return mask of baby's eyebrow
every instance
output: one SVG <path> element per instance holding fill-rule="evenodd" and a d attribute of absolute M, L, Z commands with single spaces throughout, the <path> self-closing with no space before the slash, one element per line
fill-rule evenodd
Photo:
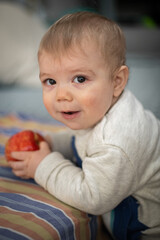
<path fill-rule="evenodd" d="M 90 74 L 95 75 L 95 72 L 89 69 L 83 68 L 76 68 L 78 69 L 74 69 L 70 72 L 75 73 L 79 73 L 77 72 L 82 73 L 84 73 L 82 72 Z"/>
<path fill-rule="evenodd" d="M 46 76 L 49 77 L 49 74 L 45 73 L 41 73 L 40 71 L 39 76 L 39 78 L 46 77 Z"/>

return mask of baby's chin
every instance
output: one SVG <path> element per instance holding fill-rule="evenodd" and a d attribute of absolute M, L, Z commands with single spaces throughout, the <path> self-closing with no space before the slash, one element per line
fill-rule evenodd
<path fill-rule="evenodd" d="M 64 125 L 72 130 L 85 130 L 89 129 L 94 128 L 94 125 L 95 127 L 97 123 L 91 124 L 85 124 L 87 125 L 81 124 L 83 125 L 79 124 L 65 124 L 64 122 Z"/>

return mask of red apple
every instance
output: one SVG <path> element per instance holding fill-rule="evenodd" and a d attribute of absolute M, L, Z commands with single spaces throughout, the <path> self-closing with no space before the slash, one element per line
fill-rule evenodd
<path fill-rule="evenodd" d="M 41 141 L 45 141 L 43 137 L 38 133 L 34 132 L 30 130 L 25 130 L 15 134 L 9 138 L 5 146 L 5 156 L 8 161 L 13 161 L 17 160 L 11 157 L 11 152 L 16 151 L 34 151 L 39 149 L 39 145 Z"/>

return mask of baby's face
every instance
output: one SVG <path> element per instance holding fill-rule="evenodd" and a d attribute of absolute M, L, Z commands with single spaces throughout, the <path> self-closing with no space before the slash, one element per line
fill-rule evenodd
<path fill-rule="evenodd" d="M 70 128 L 75 130 L 91 128 L 100 121 L 113 103 L 114 99 L 114 84 L 110 77 L 109 67 L 108 71 L 100 54 L 97 53 L 95 47 L 91 45 L 83 48 L 84 52 L 78 48 L 76 48 L 63 56 L 60 60 L 54 58 L 54 56 L 43 51 L 40 55 L 39 59 L 40 77 L 43 89 L 43 98 L 44 104 L 50 115 L 55 119 L 63 123 Z"/>

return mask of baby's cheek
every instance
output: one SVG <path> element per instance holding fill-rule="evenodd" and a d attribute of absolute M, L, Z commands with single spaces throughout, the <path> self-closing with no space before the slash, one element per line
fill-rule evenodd
<path fill-rule="evenodd" d="M 53 107 L 54 103 L 53 105 L 54 101 L 51 100 L 53 99 L 48 96 L 44 95 L 43 96 L 43 102 L 48 112 L 50 113 L 51 109 L 53 109 L 54 105 Z"/>
<path fill-rule="evenodd" d="M 83 104 L 88 107 L 96 106 L 97 105 L 97 101 L 96 94 L 95 94 L 91 96 L 85 96 L 83 99 Z"/>

